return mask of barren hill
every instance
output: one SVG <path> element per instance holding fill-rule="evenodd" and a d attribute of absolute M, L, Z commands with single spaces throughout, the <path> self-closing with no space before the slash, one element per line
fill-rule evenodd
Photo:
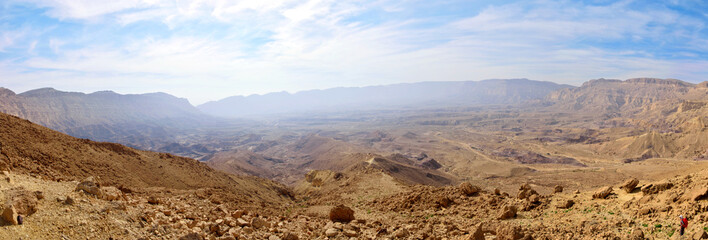
<path fill-rule="evenodd" d="M 551 93 L 544 98 L 546 104 L 557 110 L 572 111 L 578 111 L 598 113 L 619 112 L 623 114 L 636 113 L 642 107 L 650 105 L 658 102 L 670 100 L 685 100 L 705 98 L 706 89 L 690 83 L 674 79 L 640 78 L 635 78 L 623 81 L 619 80 L 601 79 L 591 80 L 576 88 L 571 88 L 561 89 Z"/>
<path fill-rule="evenodd" d="M 184 129 L 193 129 L 216 120 L 203 114 L 185 99 L 175 97 L 164 93 L 130 94 L 124 95 L 109 91 L 104 91 L 87 94 L 75 92 L 64 92 L 49 88 L 38 89 L 16 94 L 8 89 L 0 88 L 0 112 L 20 117 L 75 137 L 93 139 L 91 140 L 116 142 L 147 150 L 154 150 L 167 147 L 166 151 L 171 149 L 167 145 L 174 143 Z M 172 148 L 173 152 L 185 156 L 198 157 L 192 149 L 176 149 Z"/>
<path fill-rule="evenodd" d="M 141 151 L 113 143 L 99 142 L 71 137 L 13 116 L 0 113 L 0 169 L 31 175 L 52 180 L 78 180 L 91 176 L 97 177 L 100 183 L 137 191 L 157 187 L 172 189 L 219 189 L 219 195 L 238 202 L 261 202 L 269 204 L 277 204 L 287 199 L 281 195 L 283 187 L 268 180 L 251 177 L 238 177 L 214 170 L 205 164 L 192 159 L 174 156 L 169 154 Z"/>
<path fill-rule="evenodd" d="M 209 114 L 226 117 L 238 117 L 269 114 L 316 112 L 333 112 L 406 108 L 423 108 L 499 104 L 516 104 L 530 99 L 541 98 L 554 90 L 573 87 L 549 82 L 536 81 L 524 79 L 503 79 L 495 80 L 452 82 L 429 82 L 398 84 L 381 86 L 337 88 L 322 90 L 305 91 L 292 94 L 285 92 L 246 96 L 235 96 L 199 105 L 198 108 Z"/>

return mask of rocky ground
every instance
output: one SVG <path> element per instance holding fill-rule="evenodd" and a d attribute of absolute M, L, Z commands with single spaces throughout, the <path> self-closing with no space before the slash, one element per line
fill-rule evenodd
<path fill-rule="evenodd" d="M 238 206 L 210 199 L 207 192 L 198 190 L 151 189 L 143 192 L 124 192 L 108 186 L 99 186 L 94 180 L 59 182 L 40 179 L 26 175 L 4 172 L 0 184 L 0 197 L 4 201 L 1 239 L 273 239 L 530 239 L 708 239 L 708 200 L 708 171 L 701 172 L 650 183 L 631 179 L 621 185 L 604 187 L 595 192 L 564 190 L 560 186 L 551 194 L 541 194 L 535 191 L 533 185 L 522 184 L 517 192 L 509 193 L 465 183 L 447 187 L 413 186 L 401 192 L 367 201 L 352 208 L 345 206 L 324 206 L 318 215 L 303 201 L 297 200 L 282 210 L 254 205 Z M 682 238 L 678 235 L 678 215 L 689 217 L 689 227 Z M 14 221 L 17 217 L 16 213 L 23 217 L 21 225 Z"/>

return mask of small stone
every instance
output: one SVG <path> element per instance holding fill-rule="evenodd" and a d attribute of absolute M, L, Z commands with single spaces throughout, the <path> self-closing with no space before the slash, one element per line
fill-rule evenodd
<path fill-rule="evenodd" d="M 71 205 L 75 204 L 75 203 L 74 199 L 69 196 L 68 196 L 64 199 L 63 203 L 66 205 Z"/>
<path fill-rule="evenodd" d="M 198 234 L 196 233 L 189 233 L 179 238 L 179 240 L 203 240 L 204 238 Z"/>
<path fill-rule="evenodd" d="M 297 236 L 296 234 L 289 232 L 284 232 L 283 235 L 282 240 L 299 240 L 298 234 Z"/>
<path fill-rule="evenodd" d="M 39 200 L 40 200 L 44 199 L 44 195 L 42 191 L 34 191 L 35 197 Z"/>
<path fill-rule="evenodd" d="M 123 193 L 118 188 L 111 186 L 107 187 L 102 187 L 100 188 L 103 195 L 102 197 L 104 200 L 111 201 L 118 200 L 122 198 Z"/>
<path fill-rule="evenodd" d="M 472 183 L 466 182 L 464 182 L 460 184 L 458 188 L 461 190 L 464 195 L 469 196 L 470 196 L 480 191 L 480 188 L 471 184 Z"/>
<path fill-rule="evenodd" d="M 249 226 L 249 222 L 248 222 L 245 220 L 241 218 L 238 218 L 236 221 L 237 225 L 242 227 L 247 226 Z"/>
<path fill-rule="evenodd" d="M 559 185 L 556 185 L 554 188 L 554 193 L 559 193 L 563 192 L 563 187 Z"/>
<path fill-rule="evenodd" d="M 154 196 L 149 196 L 147 200 L 148 203 L 151 204 L 155 205 L 160 203 L 161 202 L 160 199 Z"/>
<path fill-rule="evenodd" d="M 567 200 L 562 200 L 555 206 L 558 208 L 563 209 L 567 209 L 573 206 L 574 205 L 574 201 L 569 199 Z"/>
<path fill-rule="evenodd" d="M 345 236 L 350 237 L 357 237 L 358 235 L 358 233 L 356 231 L 352 230 L 344 230 L 344 232 L 343 232 Z"/>
<path fill-rule="evenodd" d="M 397 238 L 404 238 L 408 236 L 409 234 L 408 230 L 401 228 L 403 229 L 400 229 L 395 232 L 394 231 L 394 236 Z"/>
<path fill-rule="evenodd" d="M 253 228 L 258 229 L 259 229 L 267 225 L 268 223 L 266 221 L 259 217 L 256 217 L 252 219 L 250 223 Z"/>
<path fill-rule="evenodd" d="M 17 218 L 17 224 L 19 225 L 23 225 L 23 219 L 22 215 L 18 215 Z"/>
<path fill-rule="evenodd" d="M 75 191 L 82 191 L 100 198 L 101 196 L 102 198 L 102 193 L 100 187 L 100 186 L 95 180 L 93 177 L 88 177 L 78 184 L 77 185 Z"/>
<path fill-rule="evenodd" d="M 335 237 L 339 232 L 338 230 L 333 228 L 330 228 L 325 231 L 325 235 L 328 237 Z"/>
<path fill-rule="evenodd" d="M 498 219 L 503 220 L 512 218 L 516 217 L 517 210 L 515 206 L 505 206 L 502 210 L 502 211 Z"/>

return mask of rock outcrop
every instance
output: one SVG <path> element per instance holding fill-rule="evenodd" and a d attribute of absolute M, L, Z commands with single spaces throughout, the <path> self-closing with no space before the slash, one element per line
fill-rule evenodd
<path fill-rule="evenodd" d="M 329 219 L 334 222 L 349 222 L 355 219 L 354 216 L 354 211 L 350 208 L 346 206 L 342 205 L 339 205 L 332 208 L 329 213 Z"/>

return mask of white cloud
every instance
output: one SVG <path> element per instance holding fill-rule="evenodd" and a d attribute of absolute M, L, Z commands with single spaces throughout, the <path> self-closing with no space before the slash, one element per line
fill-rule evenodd
<path fill-rule="evenodd" d="M 341 86 L 356 86 L 404 82 L 523 77 L 577 84 L 588 79 L 603 77 L 626 78 L 639 76 L 674 77 L 698 82 L 708 71 L 708 61 L 660 59 L 650 52 L 633 49 L 608 49 L 592 44 L 597 42 L 636 41 L 666 37 L 693 38 L 693 49 L 706 49 L 701 38 L 691 37 L 692 29 L 704 23 L 683 16 L 667 9 L 633 10 L 624 3 L 602 6 L 588 6 L 567 2 L 526 2 L 485 8 L 478 14 L 427 28 L 428 18 L 408 18 L 370 23 L 348 22 L 343 19 L 377 8 L 387 11 L 407 11 L 405 4 L 379 1 L 363 1 L 351 2 L 324 0 L 294 1 L 229 1 L 225 0 L 177 1 L 144 1 L 133 0 L 116 3 L 105 1 L 38 1 L 38 5 L 50 8 L 49 14 L 60 19 L 79 19 L 91 21 L 101 19 L 121 25 L 138 24 L 143 21 L 160 21 L 175 29 L 191 21 L 216 22 L 229 26 L 216 35 L 176 31 L 164 37 L 133 38 L 119 46 L 93 41 L 80 48 L 63 47 L 73 39 L 53 38 L 48 41 L 56 56 L 32 56 L 22 63 L 0 63 L 0 72 L 15 84 L 29 81 L 33 87 L 62 86 L 67 90 L 92 91 L 108 89 L 129 92 L 164 91 L 188 98 L 195 103 L 236 95 L 286 90 L 293 91 Z M 258 35 L 268 41 L 252 41 L 253 35 Z M 46 71 L 25 71 L 29 69 L 50 69 Z"/>

